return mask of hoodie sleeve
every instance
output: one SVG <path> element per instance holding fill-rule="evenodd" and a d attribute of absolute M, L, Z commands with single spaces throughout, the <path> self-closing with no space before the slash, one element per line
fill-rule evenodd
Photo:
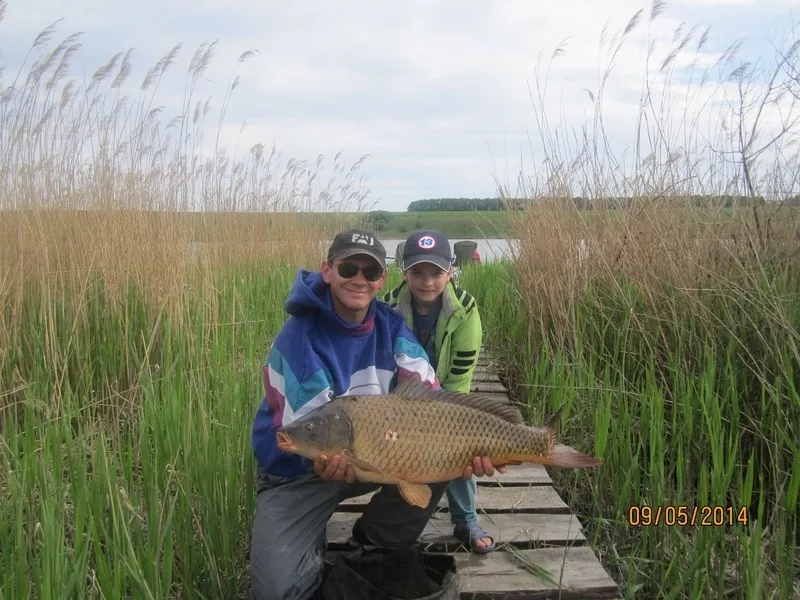
<path fill-rule="evenodd" d="M 265 369 L 265 393 L 267 401 L 272 405 L 276 415 L 276 424 L 284 426 L 328 401 L 332 393 L 331 386 L 325 371 L 319 364 L 315 356 L 301 355 L 302 351 L 313 354 L 307 345 L 297 344 L 286 348 L 274 348 Z"/>
<path fill-rule="evenodd" d="M 440 383 L 424 349 L 416 340 L 413 334 L 406 324 L 402 321 L 394 338 L 394 353 L 397 369 L 397 384 L 410 377 L 419 377 L 424 384 L 434 389 L 441 389 Z"/>
<path fill-rule="evenodd" d="M 276 430 L 326 402 L 332 390 L 325 371 L 321 368 L 309 368 L 314 362 L 305 360 L 304 351 L 308 351 L 308 346 L 286 342 L 295 338 L 296 333 L 290 325 L 277 338 L 263 367 L 264 396 L 255 417 L 252 430 L 252 443 L 255 456 L 263 468 L 272 473 L 287 475 L 303 473 L 308 462 L 301 457 L 282 453 L 277 449 L 275 435 Z"/>

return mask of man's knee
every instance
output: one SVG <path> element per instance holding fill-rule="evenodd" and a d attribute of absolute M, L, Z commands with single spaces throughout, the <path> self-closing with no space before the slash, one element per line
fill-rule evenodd
<path fill-rule="evenodd" d="M 324 564 L 323 545 L 315 546 L 303 553 L 300 549 L 292 547 L 291 540 L 265 539 L 261 536 L 252 536 L 250 562 L 251 584 L 251 592 L 250 596 L 252 600 L 309 600 L 322 582 Z"/>
<path fill-rule="evenodd" d="M 332 501 L 332 491 L 303 478 L 280 483 L 271 488 L 267 487 L 258 494 L 251 536 L 250 566 L 251 580 L 251 599 L 256 600 L 283 599 L 288 600 L 308 600 L 322 581 L 325 523 L 331 509 L 326 506 Z"/>
<path fill-rule="evenodd" d="M 363 517 L 359 520 L 358 527 L 371 543 L 381 546 L 396 548 L 414 545 L 423 532 L 447 487 L 449 482 L 430 484 L 432 494 L 429 505 L 424 509 L 409 504 L 393 486 L 387 486 L 374 496 L 366 508 Z"/>

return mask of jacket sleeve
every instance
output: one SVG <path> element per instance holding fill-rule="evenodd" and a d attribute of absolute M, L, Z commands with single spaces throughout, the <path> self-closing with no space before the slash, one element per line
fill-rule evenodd
<path fill-rule="evenodd" d="M 275 425 L 287 425 L 297 418 L 324 404 L 329 398 L 332 392 L 329 380 L 323 368 L 314 358 L 313 351 L 307 346 L 302 347 L 304 354 L 295 347 L 284 343 L 273 347 L 267 364 L 264 369 L 265 397 L 275 416 Z M 284 336 L 283 343 L 288 336 Z"/>
<path fill-rule="evenodd" d="M 441 389 L 440 383 L 424 349 L 418 342 L 405 322 L 401 322 L 393 342 L 393 348 L 396 365 L 396 383 L 400 383 L 405 379 L 412 377 L 419 377 L 422 383 L 434 389 Z"/>
<path fill-rule="evenodd" d="M 448 360 L 447 372 L 441 383 L 443 389 L 465 393 L 469 394 L 482 343 L 482 325 L 477 305 L 473 303 L 469 308 L 467 319 L 458 329 L 454 331 L 450 346 L 451 350 L 448 357 L 440 357 L 440 361 L 444 359 Z"/>

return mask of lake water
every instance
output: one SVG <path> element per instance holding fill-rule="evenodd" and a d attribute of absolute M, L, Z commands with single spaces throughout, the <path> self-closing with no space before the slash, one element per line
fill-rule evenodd
<path fill-rule="evenodd" d="M 463 240 L 474 241 L 477 245 L 477 249 L 482 263 L 492 262 L 505 257 L 512 258 L 511 253 L 511 245 L 519 241 L 515 239 L 493 238 L 489 239 L 471 238 L 450 238 L 451 252 L 455 243 Z M 393 263 L 397 248 L 400 243 L 405 241 L 406 237 L 402 239 L 380 239 L 387 252 L 387 259 Z M 192 258 L 197 257 L 197 252 L 201 250 L 204 244 L 191 241 L 189 243 L 189 253 Z M 330 242 L 324 243 L 325 249 Z M 280 242 L 266 242 L 267 244 Z"/>
<path fill-rule="evenodd" d="M 513 239 L 494 238 L 490 239 L 468 238 L 450 238 L 451 250 L 456 242 L 464 240 L 473 241 L 477 244 L 477 250 L 483 263 L 489 262 L 506 257 L 511 259 L 511 244 L 518 241 Z M 406 239 L 404 239 L 381 239 L 381 243 L 386 247 L 387 256 L 390 260 L 395 257 L 397 246 Z"/>

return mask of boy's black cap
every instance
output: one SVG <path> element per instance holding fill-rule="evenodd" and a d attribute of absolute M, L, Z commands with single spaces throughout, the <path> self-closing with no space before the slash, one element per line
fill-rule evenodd
<path fill-rule="evenodd" d="M 376 259 L 385 270 L 386 267 L 386 252 L 384 247 L 378 239 L 372 232 L 361 229 L 351 229 L 338 233 L 335 237 L 328 251 L 327 261 L 331 262 L 336 259 L 341 259 L 360 254 L 364 254 Z"/>
<path fill-rule="evenodd" d="M 437 230 L 427 229 L 420 229 L 411 234 L 407 239 L 404 247 L 402 268 L 404 271 L 419 263 L 426 262 L 431 263 L 447 271 L 452 265 L 453 259 L 450 243 L 446 236 Z"/>

